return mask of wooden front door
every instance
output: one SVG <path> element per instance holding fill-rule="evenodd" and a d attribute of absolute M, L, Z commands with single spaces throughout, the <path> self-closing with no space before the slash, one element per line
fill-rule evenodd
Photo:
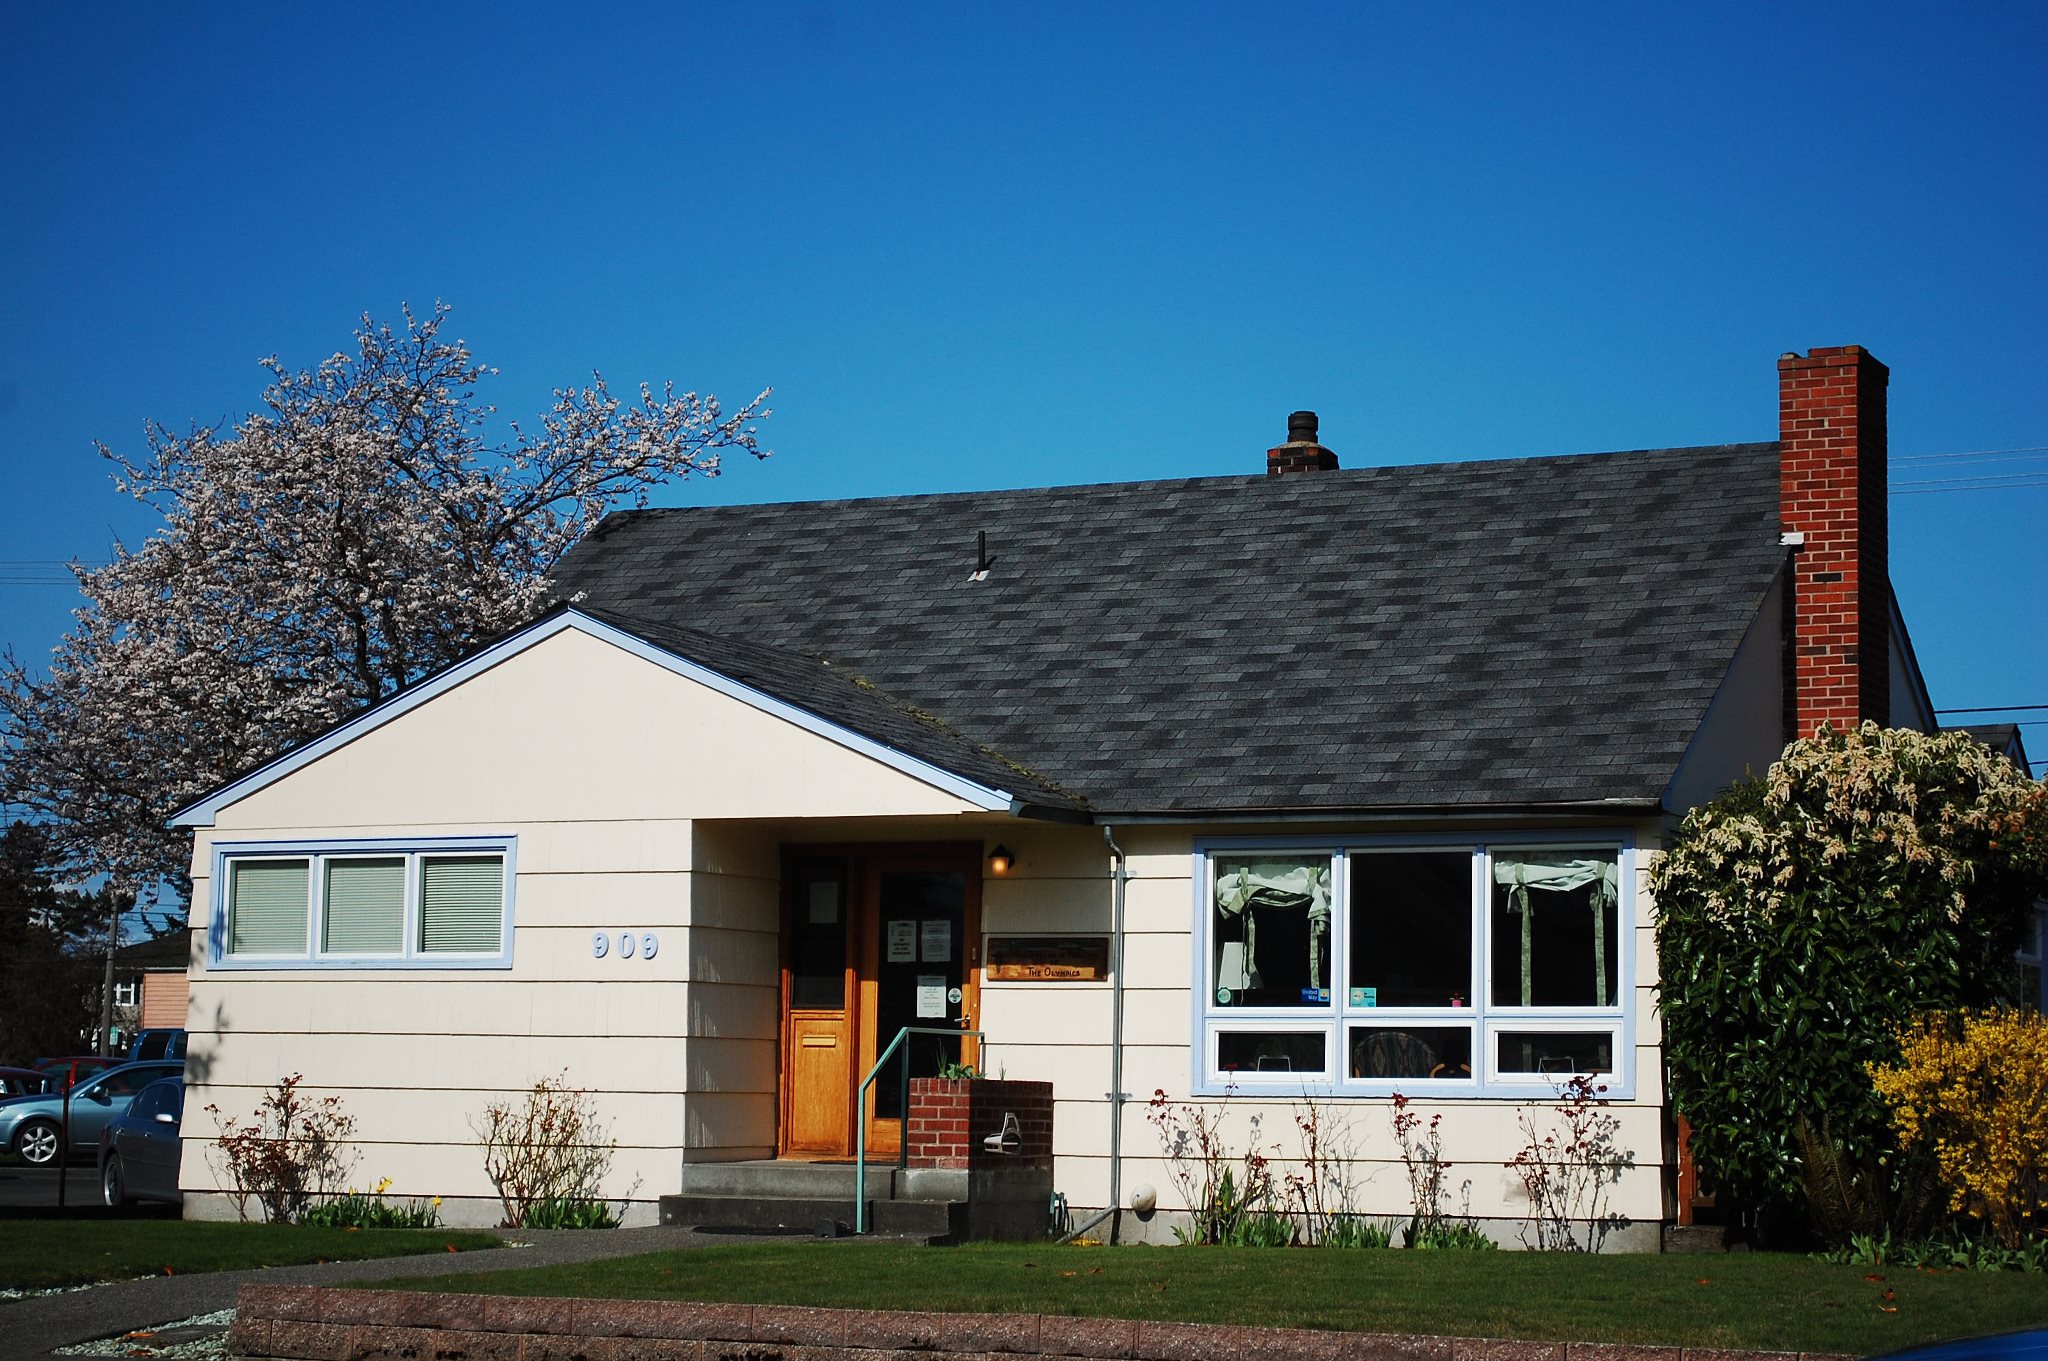
<path fill-rule="evenodd" d="M 975 1025 L 979 956 L 980 847 L 971 845 L 794 850 L 785 857 L 784 1000 L 781 1152 L 789 1157 L 845 1157 L 854 1152 L 856 1093 L 879 1055 L 903 1027 L 970 1029 Z M 899 1051 L 868 1092 L 868 1149 L 892 1157 L 899 1146 L 905 1093 L 903 1055 Z M 935 1075 L 946 1063 L 975 1061 L 971 1040 L 913 1034 L 907 1041 L 910 1077 Z"/>

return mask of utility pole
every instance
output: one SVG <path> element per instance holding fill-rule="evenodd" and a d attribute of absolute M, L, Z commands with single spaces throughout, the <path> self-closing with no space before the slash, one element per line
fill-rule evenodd
<path fill-rule="evenodd" d="M 98 1033 L 94 1053 L 108 1056 L 110 1049 L 114 999 L 115 954 L 120 942 L 120 921 L 123 911 L 123 895 L 116 881 L 108 885 L 108 925 L 99 1012 Z"/>

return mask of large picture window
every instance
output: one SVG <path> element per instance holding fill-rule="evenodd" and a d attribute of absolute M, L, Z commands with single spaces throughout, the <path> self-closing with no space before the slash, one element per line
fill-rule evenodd
<path fill-rule="evenodd" d="M 1320 1006 L 1329 1003 L 1331 899 L 1329 862 L 1284 858 L 1219 857 L 1215 863 L 1214 930 L 1218 945 L 1213 976 L 1215 1002 L 1222 1007 L 1277 1007 Z"/>
<path fill-rule="evenodd" d="M 1504 843 L 1239 849 L 1220 845 L 1197 856 L 1205 897 L 1197 1087 L 1209 1092 L 1263 1088 L 1456 1093 L 1527 1092 L 1581 1074 L 1599 1077 L 1618 1093 L 1625 1084 L 1628 925 L 1623 848 L 1580 843 L 1532 845 Z"/>
<path fill-rule="evenodd" d="M 222 968 L 504 967 L 510 963 L 512 844 L 510 839 L 461 838 L 399 847 L 384 842 L 311 846 L 273 844 L 217 847 L 211 963 Z"/>

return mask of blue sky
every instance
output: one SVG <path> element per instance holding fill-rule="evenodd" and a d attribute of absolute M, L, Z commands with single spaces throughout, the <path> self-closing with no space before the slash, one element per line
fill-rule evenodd
<path fill-rule="evenodd" d="M 1585 6 L 608 6 L 593 18 L 560 6 L 347 6 L 42 6 L 13 10 L 0 56 L 0 471 L 0 644 L 42 658 L 67 626 L 75 597 L 40 561 L 104 558 L 112 538 L 141 539 L 151 520 L 112 489 L 92 441 L 139 451 L 144 423 L 230 420 L 256 404 L 266 353 L 303 368 L 346 344 L 356 316 L 452 302 L 455 329 L 502 372 L 490 396 L 514 416 L 598 368 L 617 386 L 669 379 L 735 400 L 773 384 L 772 460 L 667 491 L 664 502 L 759 501 L 1255 471 L 1294 407 L 1314 407 L 1346 466 L 1775 438 L 1777 354 L 1860 342 L 1890 365 L 1893 458 L 2020 448 L 2032 460 L 1895 462 L 1894 480 L 2048 472 L 2048 101 L 2043 6 L 1688 7 L 1672 15 Z M 1937 705 L 2048 704 L 2042 573 L 2048 475 L 2028 485 L 1893 497 L 1893 578 Z"/>

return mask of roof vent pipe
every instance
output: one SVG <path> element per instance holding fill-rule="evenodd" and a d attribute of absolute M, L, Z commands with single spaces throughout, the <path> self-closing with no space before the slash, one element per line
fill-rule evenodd
<path fill-rule="evenodd" d="M 1288 415 L 1288 441 L 1267 451 L 1267 474 L 1271 476 L 1302 472 L 1333 471 L 1339 466 L 1334 452 L 1319 443 L 1319 420 L 1315 411 L 1297 410 Z"/>

